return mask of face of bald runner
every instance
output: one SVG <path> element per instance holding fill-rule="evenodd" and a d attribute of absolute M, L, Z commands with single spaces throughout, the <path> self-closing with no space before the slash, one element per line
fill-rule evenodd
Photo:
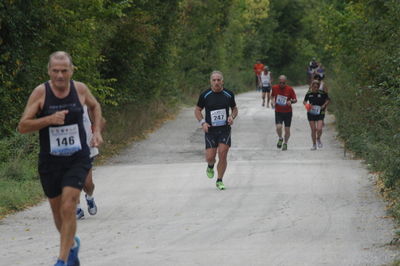
<path fill-rule="evenodd" d="M 222 91 L 223 87 L 223 80 L 221 75 L 217 73 L 216 73 L 212 75 L 210 81 L 212 90 L 216 92 Z"/>
<path fill-rule="evenodd" d="M 284 77 L 279 77 L 279 84 L 280 88 L 284 89 L 283 88 L 285 87 L 286 83 L 286 78 Z"/>
<path fill-rule="evenodd" d="M 48 72 L 52 86 L 56 89 L 62 90 L 67 88 L 69 87 L 69 83 L 72 77 L 73 72 L 73 68 L 71 63 L 67 57 L 64 58 L 52 58 L 49 65 L 48 70 Z"/>

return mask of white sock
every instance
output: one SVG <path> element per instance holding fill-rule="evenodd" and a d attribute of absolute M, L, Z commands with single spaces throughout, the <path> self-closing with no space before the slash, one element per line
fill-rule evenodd
<path fill-rule="evenodd" d="M 79 202 L 77 205 L 77 209 L 81 209 L 81 206 Z"/>
<path fill-rule="evenodd" d="M 89 200 L 93 200 L 95 198 L 92 196 L 87 194 L 87 197 L 85 197 Z"/>

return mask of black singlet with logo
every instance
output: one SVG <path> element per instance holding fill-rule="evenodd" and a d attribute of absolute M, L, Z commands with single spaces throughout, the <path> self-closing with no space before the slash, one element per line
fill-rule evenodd
<path fill-rule="evenodd" d="M 325 91 L 318 90 L 318 92 L 316 92 L 308 91 L 305 96 L 304 100 L 305 102 L 309 102 L 311 105 L 315 105 L 322 106 L 326 101 L 330 100 L 328 93 L 324 92 Z M 321 110 L 321 114 L 322 114 L 324 110 Z"/>
<path fill-rule="evenodd" d="M 43 108 L 38 115 L 38 118 L 54 114 L 55 112 L 63 110 L 68 110 L 68 113 L 65 117 L 65 125 L 53 125 L 43 128 L 39 131 L 40 151 L 39 155 L 41 159 L 49 160 L 53 159 L 55 160 L 64 159 L 77 156 L 89 156 L 89 149 L 86 140 L 86 135 L 83 124 L 83 107 L 80 101 L 73 81 L 71 79 L 70 86 L 70 92 L 65 98 L 59 98 L 55 96 L 51 89 L 49 82 L 45 82 L 45 99 Z"/>
<path fill-rule="evenodd" d="M 211 88 L 210 88 L 201 93 L 198 100 L 197 106 L 201 108 L 205 108 L 205 115 L 206 113 L 205 121 L 212 126 L 210 129 L 223 127 L 230 128 L 230 127 L 227 123 L 227 119 L 230 113 L 230 108 L 235 108 L 236 104 L 233 92 L 224 88 L 221 92 L 213 92 Z"/>

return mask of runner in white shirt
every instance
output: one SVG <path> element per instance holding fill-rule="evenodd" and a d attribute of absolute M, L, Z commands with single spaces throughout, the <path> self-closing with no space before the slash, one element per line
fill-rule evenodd
<path fill-rule="evenodd" d="M 85 197 L 88 207 L 88 211 L 90 215 L 95 215 L 97 212 L 97 206 L 94 200 L 93 194 L 95 186 L 93 182 L 92 172 L 92 168 L 90 168 L 83 189 L 85 193 Z M 86 138 L 90 151 L 90 158 L 93 167 L 93 162 L 95 157 L 99 154 L 98 148 L 93 146 L 91 142 L 93 134 L 92 131 L 92 124 L 89 116 L 88 109 L 86 105 L 83 106 L 84 111 L 83 116 L 83 123 L 87 138 Z M 76 215 L 77 219 L 84 219 L 84 212 L 80 204 L 79 200 L 77 206 Z M 104 117 L 102 120 L 102 129 L 104 125 Z"/>
<path fill-rule="evenodd" d="M 273 81 L 271 72 L 269 71 L 267 66 L 265 66 L 263 71 L 260 76 L 262 87 L 262 106 L 265 106 L 265 97 L 267 94 L 267 106 L 265 107 L 269 108 L 270 106 L 270 98 L 271 87 L 272 81 Z"/>

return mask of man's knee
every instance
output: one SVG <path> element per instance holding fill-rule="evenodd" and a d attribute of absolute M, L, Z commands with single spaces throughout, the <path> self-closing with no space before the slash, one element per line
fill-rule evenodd
<path fill-rule="evenodd" d="M 229 145 L 224 144 L 220 144 L 218 150 L 218 156 L 220 160 L 226 160 L 229 149 Z"/>

